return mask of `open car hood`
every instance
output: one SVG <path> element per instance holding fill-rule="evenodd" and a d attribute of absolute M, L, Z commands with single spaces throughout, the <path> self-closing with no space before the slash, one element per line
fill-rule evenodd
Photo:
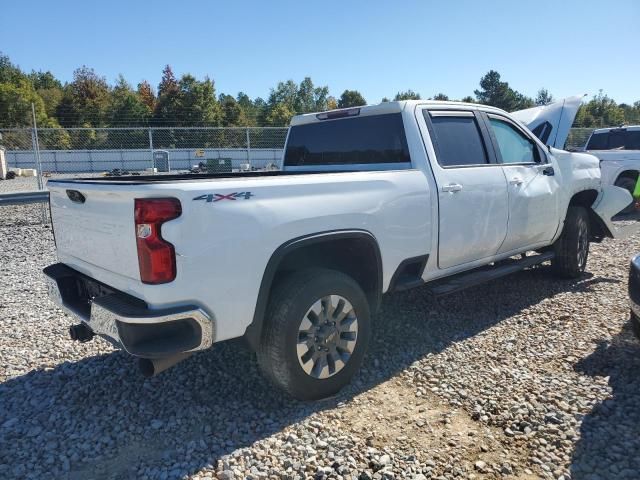
<path fill-rule="evenodd" d="M 512 112 L 511 115 L 528 127 L 544 144 L 557 148 L 563 149 L 572 125 L 583 98 L 582 96 L 572 96 L 547 105 L 535 107 L 523 110 Z"/>

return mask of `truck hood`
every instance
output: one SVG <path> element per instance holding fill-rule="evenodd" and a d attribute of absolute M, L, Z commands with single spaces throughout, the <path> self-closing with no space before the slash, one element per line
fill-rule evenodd
<path fill-rule="evenodd" d="M 550 104 L 531 108 L 510 113 L 511 115 L 528 127 L 541 141 L 549 146 L 562 149 L 568 137 L 572 125 L 583 98 L 582 96 L 572 96 Z"/>

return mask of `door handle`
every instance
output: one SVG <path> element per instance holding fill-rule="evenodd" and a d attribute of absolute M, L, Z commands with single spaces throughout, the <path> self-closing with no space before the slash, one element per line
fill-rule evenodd
<path fill-rule="evenodd" d="M 462 185 L 453 183 L 451 184 L 442 186 L 441 191 L 444 192 L 454 193 L 462 190 Z"/>
<path fill-rule="evenodd" d="M 524 182 L 523 181 L 522 179 L 518 177 L 514 177 L 508 182 L 511 184 L 516 185 L 520 185 Z"/>
<path fill-rule="evenodd" d="M 554 176 L 555 174 L 554 168 L 550 166 L 545 168 L 542 171 L 543 175 L 550 176 Z"/>

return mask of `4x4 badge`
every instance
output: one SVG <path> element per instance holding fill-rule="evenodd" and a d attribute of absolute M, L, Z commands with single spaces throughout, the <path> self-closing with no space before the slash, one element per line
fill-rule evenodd
<path fill-rule="evenodd" d="M 194 201 L 199 200 L 203 200 L 207 202 L 207 203 L 216 202 L 223 200 L 234 200 L 241 198 L 247 200 L 254 196 L 251 192 L 233 192 L 235 193 L 225 194 L 216 193 L 210 194 L 204 194 L 193 198 Z"/>

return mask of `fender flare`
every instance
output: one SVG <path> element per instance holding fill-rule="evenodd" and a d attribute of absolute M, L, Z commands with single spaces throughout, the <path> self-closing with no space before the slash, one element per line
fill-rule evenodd
<path fill-rule="evenodd" d="M 363 240 L 370 244 L 376 257 L 376 266 L 377 274 L 375 291 L 373 301 L 373 307 L 377 308 L 381 302 L 383 280 L 382 275 L 382 260 L 379 246 L 377 240 L 373 234 L 367 230 L 353 229 L 335 230 L 314 233 L 295 238 L 280 245 L 272 254 L 265 268 L 259 290 L 252 321 L 245 331 L 245 337 L 251 347 L 255 350 L 259 344 L 266 311 L 268 305 L 270 292 L 274 281 L 275 275 L 281 263 L 287 255 L 296 250 L 310 245 L 348 239 L 356 239 Z"/>

